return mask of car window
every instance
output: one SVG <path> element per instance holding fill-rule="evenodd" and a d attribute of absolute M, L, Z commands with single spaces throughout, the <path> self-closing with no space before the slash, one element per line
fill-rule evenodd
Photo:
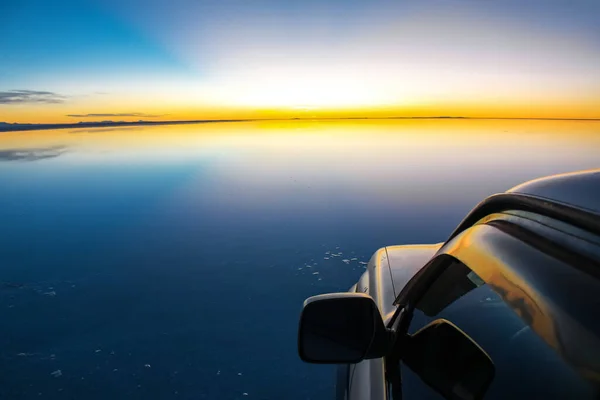
<path fill-rule="evenodd" d="M 452 322 L 467 334 L 488 353 L 494 363 L 496 371 L 494 378 L 485 395 L 484 399 L 553 398 L 595 398 L 595 390 L 529 327 L 527 319 L 519 317 L 490 286 L 464 264 L 451 258 L 445 270 L 426 291 L 416 305 L 413 318 L 409 326 L 409 334 L 414 333 L 432 321 L 442 318 Z M 403 399 L 438 399 L 443 397 L 424 384 L 422 380 L 405 365 L 401 365 Z"/>

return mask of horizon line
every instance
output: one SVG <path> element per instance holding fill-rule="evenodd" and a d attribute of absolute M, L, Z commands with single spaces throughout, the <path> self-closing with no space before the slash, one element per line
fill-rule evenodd
<path fill-rule="evenodd" d="M 154 121 L 145 120 L 131 121 L 84 121 L 69 123 L 9 123 L 0 121 L 0 132 L 64 129 L 114 126 L 159 125 L 193 124 L 210 123 L 255 122 L 260 121 L 308 121 L 331 120 L 379 120 L 402 119 L 459 119 L 482 120 L 536 120 L 559 121 L 600 121 L 600 118 L 565 118 L 543 117 L 475 117 L 453 116 L 406 116 L 374 117 L 361 116 L 357 117 L 300 117 L 278 118 L 260 118 L 226 119 L 188 120 L 176 120 Z"/>

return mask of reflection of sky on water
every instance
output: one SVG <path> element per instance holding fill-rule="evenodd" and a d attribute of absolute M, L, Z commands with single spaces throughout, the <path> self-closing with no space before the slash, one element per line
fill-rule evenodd
<path fill-rule="evenodd" d="M 237 398 L 245 392 L 256 398 L 327 398 L 332 392 L 332 370 L 300 364 L 295 353 L 296 321 L 303 298 L 312 294 L 347 289 L 359 276 L 371 253 L 382 245 L 442 241 L 473 206 L 488 195 L 537 176 L 598 166 L 599 123 L 589 122 L 499 121 L 357 121 L 347 122 L 284 122 L 159 126 L 132 131 L 120 129 L 82 136 L 63 131 L 5 133 L 0 136 L 0 154 L 46 154 L 41 149 L 61 151 L 57 157 L 0 163 L 0 268 L 0 319 L 5 333 L 0 340 L 4 378 L 13 383 L 0 389 L 2 395 L 21 393 L 27 399 L 40 393 L 58 395 L 58 389 L 90 399 L 117 396 L 175 397 L 174 391 L 196 398 Z M 326 251 L 344 252 L 342 257 L 327 257 Z M 56 378 L 50 374 L 60 368 L 62 375 Z"/>

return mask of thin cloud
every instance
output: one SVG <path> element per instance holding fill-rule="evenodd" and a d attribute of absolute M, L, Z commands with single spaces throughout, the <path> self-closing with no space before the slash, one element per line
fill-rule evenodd
<path fill-rule="evenodd" d="M 35 161 L 39 160 L 58 157 L 66 152 L 67 148 L 66 146 L 50 146 L 52 147 L 40 148 L 10 149 L 0 150 L 0 161 Z"/>
<path fill-rule="evenodd" d="M 81 114 L 68 114 L 67 117 L 81 118 L 116 117 L 136 117 L 149 118 L 153 118 L 162 117 L 168 114 L 153 114 L 139 113 L 135 112 L 133 113 L 103 113 Z"/>
<path fill-rule="evenodd" d="M 42 103 L 49 104 L 64 103 L 67 97 L 54 92 L 46 91 L 22 90 L 10 90 L 0 92 L 0 104 L 11 104 Z"/>

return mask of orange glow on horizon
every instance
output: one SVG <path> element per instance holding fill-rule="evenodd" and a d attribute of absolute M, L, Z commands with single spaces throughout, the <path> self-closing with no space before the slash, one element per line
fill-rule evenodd
<path fill-rule="evenodd" d="M 5 107 L 0 116 L 0 122 L 17 123 L 32 123 L 36 124 L 53 123 L 59 124 L 85 122 L 95 122 L 107 120 L 132 122 L 140 120 L 153 121 L 205 120 L 258 119 L 295 119 L 343 118 L 444 117 L 489 118 L 508 118 L 591 119 L 600 119 L 600 110 L 594 102 L 563 104 L 547 101 L 546 104 L 509 104 L 505 103 L 491 104 L 427 104 L 399 106 L 342 107 L 318 106 L 256 107 L 244 106 L 203 106 L 193 107 L 182 105 L 163 108 L 157 105 L 137 106 L 93 105 L 89 107 L 78 106 L 79 111 L 76 115 L 95 114 L 99 116 L 81 117 L 72 117 L 64 113 L 62 105 L 34 105 L 25 107 L 17 106 Z M 596 103 L 600 105 L 600 96 Z M 135 115 L 139 110 L 145 111 Z"/>
<path fill-rule="evenodd" d="M 95 24 L 69 25 L 57 41 L 56 55 L 42 40 L 31 41 L 24 36 L 23 65 L 5 67 L 15 78 L 0 83 L 0 122 L 21 123 L 76 123 L 80 121 L 197 120 L 291 118 L 412 117 L 443 116 L 489 118 L 537 118 L 600 119 L 600 50 L 593 10 L 554 3 L 554 13 L 545 13 L 550 7 L 542 0 L 534 8 L 483 2 L 449 2 L 439 1 L 364 3 L 356 9 L 349 4 L 298 4 L 304 12 L 292 12 L 287 2 L 257 5 L 241 1 L 207 7 L 201 2 L 186 0 L 168 7 L 150 2 L 141 14 L 135 0 L 105 0 L 97 17 L 113 27 L 123 27 L 119 35 L 110 35 L 90 48 L 89 44 L 73 52 L 67 44 L 73 35 L 103 35 L 110 31 Z M 56 94 L 54 98 L 19 97 L 11 99 L 11 90 Z M 29 61 L 48 54 L 48 63 L 33 64 Z M 24 7 L 22 17 L 24 21 L 32 14 Z M 68 19 L 65 10 L 57 14 Z"/>

